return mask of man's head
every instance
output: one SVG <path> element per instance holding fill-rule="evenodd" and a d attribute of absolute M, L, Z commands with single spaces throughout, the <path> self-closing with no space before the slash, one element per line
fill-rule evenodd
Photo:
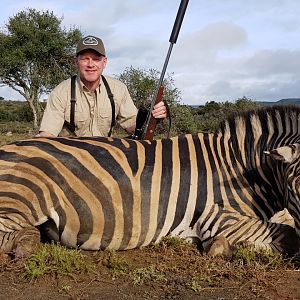
<path fill-rule="evenodd" d="M 103 42 L 100 38 L 93 36 L 90 35 L 90 36 L 83 37 L 79 42 L 77 46 L 76 52 L 76 56 L 77 56 L 82 52 L 88 50 L 92 50 L 96 52 L 100 55 L 102 56 L 106 56 Z"/>
<path fill-rule="evenodd" d="M 92 90 L 96 90 L 95 89 L 98 85 L 100 81 L 100 77 L 106 65 L 107 60 L 103 43 L 101 39 L 93 36 L 88 36 L 81 39 L 78 44 L 76 52 L 76 56 L 74 60 L 76 66 L 79 71 L 81 79 L 88 89 Z"/>

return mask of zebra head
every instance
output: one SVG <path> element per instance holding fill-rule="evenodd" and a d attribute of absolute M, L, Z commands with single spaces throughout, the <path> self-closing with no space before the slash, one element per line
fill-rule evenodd
<path fill-rule="evenodd" d="M 295 229 L 300 237 L 300 143 L 297 143 L 277 148 L 270 151 L 265 151 L 265 154 L 271 157 L 275 162 L 277 167 L 282 168 L 282 177 L 284 189 L 284 205 L 288 210 L 294 219 L 295 225 Z"/>

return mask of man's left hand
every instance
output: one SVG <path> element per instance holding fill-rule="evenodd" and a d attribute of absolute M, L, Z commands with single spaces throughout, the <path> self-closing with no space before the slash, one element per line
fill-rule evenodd
<path fill-rule="evenodd" d="M 160 102 L 156 104 L 153 108 L 152 114 L 154 118 L 159 119 L 165 119 L 167 116 L 167 111 L 166 107 L 164 103 L 164 101 L 160 101 Z"/>

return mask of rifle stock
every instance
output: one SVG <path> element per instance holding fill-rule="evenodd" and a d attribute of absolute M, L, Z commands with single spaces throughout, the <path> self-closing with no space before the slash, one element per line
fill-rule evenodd
<path fill-rule="evenodd" d="M 148 140 L 152 140 L 154 135 L 154 133 L 157 123 L 157 119 L 155 119 L 152 115 L 152 111 L 149 111 L 149 115 L 148 118 L 150 118 L 147 124 L 149 124 L 148 125 L 142 139 Z M 160 102 L 163 101 L 163 92 L 164 88 L 163 85 L 161 85 L 158 90 L 158 91 L 154 105 L 155 105 Z"/>

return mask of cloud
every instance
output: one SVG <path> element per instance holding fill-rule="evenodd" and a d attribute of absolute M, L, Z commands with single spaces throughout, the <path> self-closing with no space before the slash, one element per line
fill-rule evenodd
<path fill-rule="evenodd" d="M 186 35 L 181 43 L 189 45 L 190 49 L 191 50 L 196 48 L 198 52 L 200 50 L 213 51 L 219 51 L 223 49 L 230 49 L 234 48 L 238 46 L 245 45 L 247 41 L 247 35 L 245 30 L 241 27 L 231 22 L 220 22 L 209 24 L 200 30 Z"/>
<path fill-rule="evenodd" d="M 184 97 L 183 102 L 197 104 L 202 104 L 209 100 L 220 101 L 232 101 L 244 96 L 254 100 L 275 101 L 284 98 L 300 97 L 300 86 L 299 82 L 300 74 L 300 50 L 293 50 L 279 49 L 277 50 L 259 50 L 247 56 L 239 55 L 232 57 L 218 57 L 218 55 L 213 55 L 209 56 L 208 63 L 202 65 L 196 64 L 188 73 L 185 71 L 176 76 L 176 83 L 183 92 Z"/>
<path fill-rule="evenodd" d="M 210 72 L 216 68 L 222 68 L 223 62 L 223 57 L 227 52 L 231 55 L 246 46 L 248 41 L 246 31 L 241 27 L 231 22 L 220 22 L 216 23 L 210 24 L 200 30 L 186 34 L 180 41 L 174 50 L 174 56 L 173 54 L 171 65 L 174 72 Z"/>
<path fill-rule="evenodd" d="M 6 86 L 0 86 L 0 97 L 2 97 L 7 100 L 25 100 L 19 93 L 10 88 Z"/>
<path fill-rule="evenodd" d="M 183 103 L 198 104 L 211 100 L 220 101 L 233 100 L 245 96 L 255 99 L 268 100 L 300 96 L 299 74 L 300 70 L 300 49 L 299 45 L 300 25 L 300 4 L 294 0 L 255 0 L 246 2 L 234 0 L 213 0 L 209 1 L 197 0 L 189 3 L 179 36 L 170 58 L 167 73 L 173 74 L 177 88 L 182 91 Z M 52 10 L 59 17 L 63 17 L 63 25 L 67 27 L 75 25 L 85 34 L 92 34 L 102 37 L 107 48 L 108 58 L 107 74 L 119 74 L 130 66 L 147 69 L 154 68 L 161 71 L 169 45 L 168 41 L 180 1 L 168 0 L 161 1 L 143 0 L 113 0 L 109 2 L 102 0 L 92 0 L 87 3 L 78 0 L 42 1 L 32 0 L 29 5 L 39 10 L 44 9 Z M 9 16 L 28 7 L 28 1 L 11 0 L 7 5 L 3 6 L 0 13 L 0 20 L 4 23 Z M 0 94 L 8 93 L 9 89 L 0 88 Z"/>
<path fill-rule="evenodd" d="M 290 49 L 278 49 L 274 50 L 268 49 L 263 49 L 258 51 L 251 57 L 245 60 L 243 67 L 253 76 L 265 76 L 280 75 L 289 74 L 300 75 L 300 49 L 288 50 Z"/>

